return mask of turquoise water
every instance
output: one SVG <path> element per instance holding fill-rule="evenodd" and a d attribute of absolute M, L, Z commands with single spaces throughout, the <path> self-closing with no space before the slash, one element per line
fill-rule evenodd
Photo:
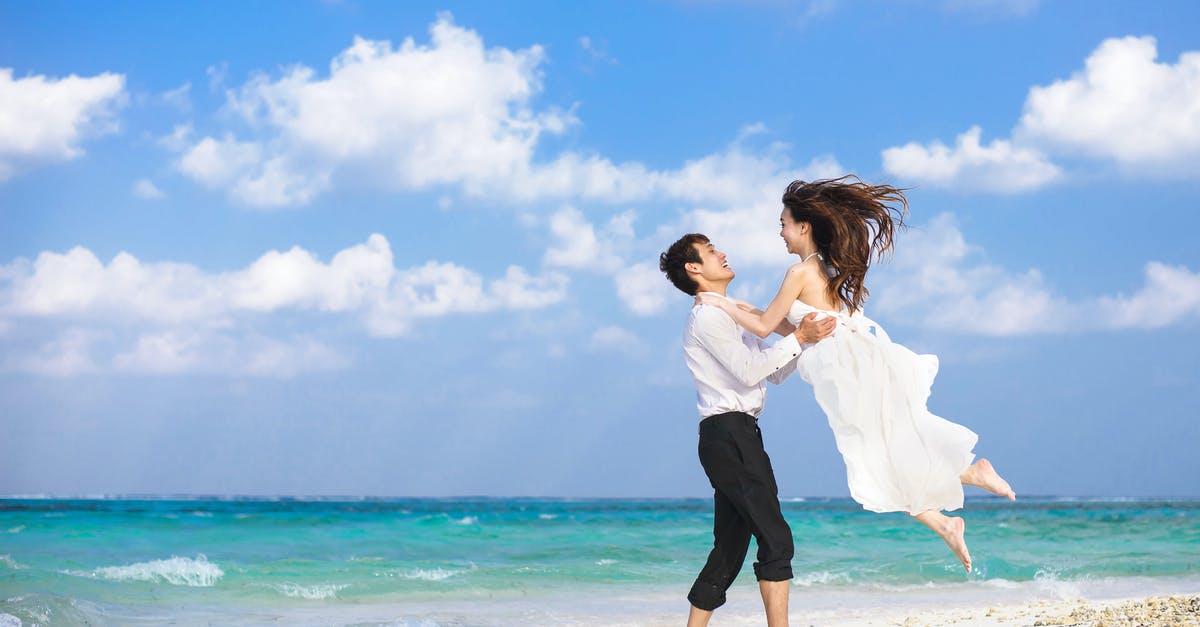
<path fill-rule="evenodd" d="M 444 624 L 440 608 L 454 608 L 459 617 L 448 624 L 472 624 L 472 612 L 502 601 L 515 616 L 571 599 L 644 598 L 677 605 L 702 564 L 711 542 L 711 503 L 706 500 L 544 500 L 540 499 L 260 500 L 0 499 L 0 621 L 52 624 L 152 622 L 168 617 L 191 617 L 197 622 L 265 622 L 263 611 L 281 612 L 303 622 L 303 612 L 334 608 L 365 620 L 402 624 Z M 938 538 L 903 514 L 873 515 L 849 500 L 815 499 L 783 502 L 796 542 L 794 595 L 834 595 L 868 604 L 901 590 L 968 590 L 980 598 L 1005 590 L 1078 592 L 1099 581 L 1136 591 L 1156 583 L 1190 587 L 1200 580 L 1200 501 L 1027 499 L 1015 504 L 983 497 L 969 500 L 963 514 L 976 571 L 967 576 Z M 753 548 L 738 585 L 752 585 Z M 371 614 L 372 608 L 388 608 L 386 621 Z"/>

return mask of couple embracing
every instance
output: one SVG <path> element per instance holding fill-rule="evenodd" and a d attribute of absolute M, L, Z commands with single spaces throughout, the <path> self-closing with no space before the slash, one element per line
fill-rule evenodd
<path fill-rule="evenodd" d="M 972 568 L 961 519 L 941 512 L 962 508 L 964 483 L 1012 499 L 1016 495 L 985 458 L 973 462 L 976 433 L 932 414 L 925 406 L 938 365 L 935 355 L 919 355 L 891 341 L 882 328 L 861 313 L 868 292 L 863 282 L 871 261 L 889 252 L 908 205 L 902 190 L 886 185 L 869 185 L 852 176 L 813 182 L 793 181 L 783 193 L 780 232 L 788 251 L 801 259 L 788 269 L 778 293 L 764 311 L 728 298 L 727 289 L 735 275 L 724 254 L 704 234 L 686 234 L 660 255 L 660 268 L 677 288 L 695 298 L 684 332 L 684 357 L 696 383 L 699 415 L 699 458 L 714 491 L 714 545 L 690 592 L 689 626 L 706 624 L 740 570 L 753 535 L 759 548 L 754 568 L 770 626 L 786 625 L 793 538 L 779 505 L 777 485 L 757 420 L 764 404 L 766 380 L 778 384 L 795 371 L 812 385 L 846 465 L 851 496 L 870 512 L 905 511 L 939 535 L 969 573 Z M 771 346 L 761 340 L 773 333 L 783 336 Z"/>

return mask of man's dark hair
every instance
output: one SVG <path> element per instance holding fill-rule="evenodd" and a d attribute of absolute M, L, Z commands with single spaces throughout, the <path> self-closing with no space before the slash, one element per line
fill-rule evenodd
<path fill-rule="evenodd" d="M 665 273 L 674 286 L 685 293 L 694 296 L 697 292 L 699 287 L 697 283 L 688 273 L 685 264 L 690 263 L 703 263 L 695 244 L 707 244 L 711 242 L 704 234 L 690 233 L 682 237 L 670 246 L 666 252 L 660 254 L 660 270 Z"/>

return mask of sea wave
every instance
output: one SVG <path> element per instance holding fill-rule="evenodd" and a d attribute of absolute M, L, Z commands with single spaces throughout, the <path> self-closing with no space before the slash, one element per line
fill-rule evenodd
<path fill-rule="evenodd" d="M 321 600 L 336 597 L 337 593 L 345 588 L 349 587 L 349 584 L 323 584 L 303 585 L 290 583 L 273 584 L 271 587 L 286 596 L 294 598 L 302 598 L 312 600 Z"/>
<path fill-rule="evenodd" d="M 25 529 L 25 525 L 17 525 L 19 526 L 12 527 L 7 530 L 8 533 L 13 534 L 19 533 Z"/>
<path fill-rule="evenodd" d="M 451 570 L 439 568 L 427 569 L 418 568 L 404 571 L 398 571 L 398 575 L 403 578 L 408 579 L 428 581 L 442 581 L 459 574 L 464 571 L 460 570 Z"/>
<path fill-rule="evenodd" d="M 5 613 L 0 613 L 0 627 L 21 627 L 22 622 L 18 617 Z"/>
<path fill-rule="evenodd" d="M 825 571 L 818 571 L 794 577 L 792 582 L 794 586 L 809 587 L 815 585 L 840 584 L 846 584 L 851 583 L 851 578 L 848 573 L 840 572 L 837 573 Z"/>
<path fill-rule="evenodd" d="M 210 562 L 201 554 L 194 559 L 190 558 L 173 556 L 169 559 L 148 561 L 124 566 L 101 567 L 82 575 L 117 581 L 133 581 L 164 582 L 174 585 L 198 587 L 212 587 L 224 576 L 224 572 L 217 564 Z M 68 571 L 67 574 L 78 575 L 81 573 Z"/>
<path fill-rule="evenodd" d="M 27 569 L 28 567 L 19 563 L 14 560 L 8 555 L 0 555 L 0 564 L 4 564 L 13 570 L 18 570 Z"/>

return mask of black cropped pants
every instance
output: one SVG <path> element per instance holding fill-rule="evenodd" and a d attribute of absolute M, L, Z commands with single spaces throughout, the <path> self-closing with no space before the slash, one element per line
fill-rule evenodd
<path fill-rule="evenodd" d="M 706 563 L 688 594 L 688 600 L 698 609 L 711 610 L 725 604 L 727 591 L 743 565 L 751 536 L 757 540 L 758 552 L 754 569 L 757 580 L 784 581 L 792 578 L 791 561 L 794 549 L 791 531 L 780 509 L 777 486 L 769 458 L 764 449 L 756 417 L 740 412 L 732 412 L 708 417 L 700 422 L 698 451 L 700 460 L 714 490 L 714 544 Z"/>

